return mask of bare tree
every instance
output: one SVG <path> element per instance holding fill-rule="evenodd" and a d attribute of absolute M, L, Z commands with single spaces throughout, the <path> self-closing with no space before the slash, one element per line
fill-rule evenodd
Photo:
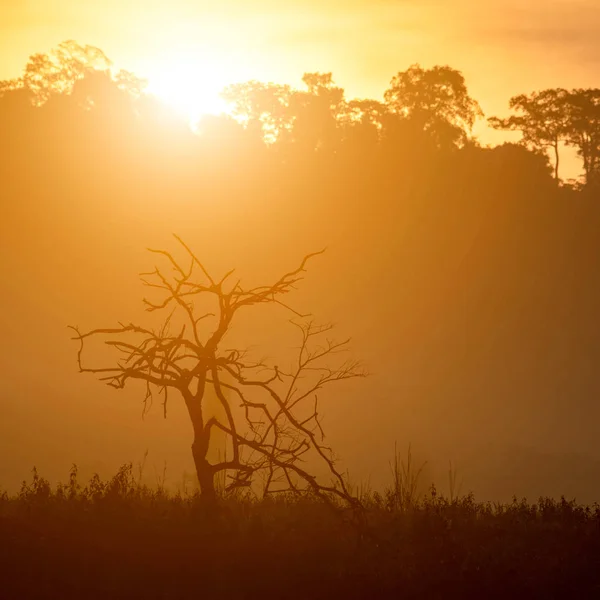
<path fill-rule="evenodd" d="M 159 268 L 141 275 L 143 284 L 160 292 L 159 301 L 144 300 L 147 312 L 171 310 L 157 330 L 131 323 L 83 332 L 72 326 L 79 342 L 78 363 L 80 372 L 92 373 L 118 390 L 135 380 L 143 381 L 146 387 L 144 406 L 148 407 L 155 392 L 162 394 L 165 415 L 170 392 L 175 392 L 184 399 L 193 428 L 192 452 L 202 496 L 212 501 L 216 498 L 215 477 L 226 475 L 229 489 L 251 486 L 261 481 L 264 494 L 309 491 L 328 501 L 356 504 L 340 471 L 336 468 L 333 452 L 324 442 L 325 437 L 319 418 L 319 394 L 333 383 L 364 376 L 364 371 L 357 362 L 344 357 L 349 341 L 336 342 L 329 338 L 331 326 L 319 326 L 291 308 L 283 299 L 303 277 L 308 260 L 322 252 L 306 255 L 297 268 L 285 274 L 272 284 L 246 289 L 239 282 L 231 283 L 232 270 L 219 280 L 213 278 L 186 244 L 175 236 L 187 254 L 186 266 L 165 250 L 149 250 L 161 256 L 170 268 L 171 276 Z M 291 312 L 301 340 L 292 369 L 282 369 L 263 360 L 250 360 L 248 351 L 221 348 L 240 309 L 263 304 L 275 304 Z M 96 367 L 84 366 L 83 354 L 86 341 L 99 337 L 120 356 L 112 365 Z M 213 463 L 209 462 L 208 453 L 212 437 L 217 431 L 226 437 L 226 457 Z M 305 466 L 309 460 L 321 462 L 329 474 L 329 482 L 321 483 Z M 206 404 L 210 387 L 222 407 L 222 417 L 209 416 Z M 207 299 L 215 312 L 204 311 Z"/>

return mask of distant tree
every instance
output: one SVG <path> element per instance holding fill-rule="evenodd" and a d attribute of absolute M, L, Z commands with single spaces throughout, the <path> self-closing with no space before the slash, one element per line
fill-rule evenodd
<path fill-rule="evenodd" d="M 148 84 L 148 80 L 140 77 L 129 71 L 122 69 L 116 73 L 113 78 L 119 88 L 120 89 L 130 94 L 135 98 L 139 98 L 147 90 Z"/>
<path fill-rule="evenodd" d="M 178 239 L 186 251 L 189 263 L 185 266 L 166 251 L 152 251 L 165 258 L 172 276 L 158 268 L 142 277 L 145 284 L 164 295 L 156 302 L 144 299 L 148 312 L 172 309 L 158 330 L 131 324 L 85 332 L 73 327 L 80 345 L 78 360 L 80 372 L 97 374 L 112 387 L 120 390 L 133 381 L 142 381 L 146 387 L 145 404 L 151 402 L 154 390 L 163 393 L 165 413 L 169 395 L 176 392 L 185 402 L 193 429 L 192 453 L 202 494 L 210 500 L 215 498 L 215 477 L 226 472 L 230 480 L 229 489 L 251 485 L 262 475 L 264 493 L 311 491 L 324 499 L 338 498 L 350 504 L 355 503 L 340 472 L 336 468 L 332 451 L 323 443 L 324 435 L 319 418 L 319 393 L 332 384 L 365 375 L 357 362 L 336 358 L 347 349 L 348 341 L 334 342 L 329 337 L 330 327 L 316 325 L 289 307 L 282 299 L 301 279 L 311 255 L 306 256 L 298 267 L 271 284 L 246 289 L 238 282 L 229 284 L 233 270 L 219 280 L 214 279 L 188 247 Z M 297 359 L 289 370 L 251 359 L 245 351 L 224 347 L 225 341 L 240 310 L 263 304 L 279 305 L 292 313 L 301 338 Z M 100 337 L 122 357 L 113 364 L 100 367 L 85 367 L 83 356 L 85 341 Z M 211 464 L 207 458 L 212 436 L 219 431 L 228 439 L 227 457 Z M 330 484 L 320 483 L 303 464 L 310 459 L 323 462 L 333 479 Z M 223 417 L 207 415 L 207 391 L 211 387 L 222 408 Z M 214 306 L 199 314 L 197 306 Z M 176 326 L 177 314 L 183 318 Z"/>
<path fill-rule="evenodd" d="M 427 132 L 439 147 L 460 146 L 467 142 L 476 119 L 483 116 L 480 106 L 469 94 L 462 73 L 447 66 L 437 66 L 427 70 L 415 64 L 405 71 L 397 74 L 392 80 L 389 88 L 384 95 L 385 101 L 391 112 L 401 118 L 409 121 L 421 131 Z"/>
<path fill-rule="evenodd" d="M 376 100 L 368 99 L 357 99 L 347 102 L 346 109 L 344 116 L 348 122 L 359 123 L 366 125 L 371 125 L 378 129 L 382 127 L 383 118 L 388 110 L 387 106 L 383 103 Z"/>
<path fill-rule="evenodd" d="M 289 86 L 270 83 L 265 83 L 253 80 L 228 86 L 221 93 L 222 98 L 230 104 L 233 114 L 247 129 L 252 135 L 269 143 L 283 140 L 292 127 L 292 118 L 289 108 L 291 90 Z"/>
<path fill-rule="evenodd" d="M 70 93 L 76 81 L 83 78 L 87 73 L 94 70 L 107 71 L 111 68 L 112 63 L 101 49 L 88 45 L 83 46 L 72 40 L 61 43 L 56 48 L 47 53 L 39 53 L 31 56 L 25 68 L 22 79 L 23 85 L 33 92 L 39 105 L 44 102 L 53 94 Z"/>
<path fill-rule="evenodd" d="M 385 104 L 375 100 L 367 99 L 355 99 L 346 103 L 343 112 L 338 118 L 342 131 L 343 140 L 346 145 L 351 147 L 359 153 L 365 153 L 380 142 L 384 125 L 385 116 L 388 110 Z"/>
<path fill-rule="evenodd" d="M 275 144 L 280 149 L 293 147 L 302 151 L 309 152 L 326 149 L 333 150 L 341 138 L 339 131 L 340 120 L 345 111 L 344 90 L 334 85 L 332 73 L 305 73 L 302 80 L 307 90 L 293 90 L 290 86 L 254 81 L 228 86 L 221 95 L 231 105 L 233 114 L 240 120 L 251 133 L 268 143 Z"/>
<path fill-rule="evenodd" d="M 334 85 L 333 74 L 330 72 L 327 73 L 313 72 L 311 73 L 305 73 L 302 78 L 302 82 L 307 86 L 308 93 L 325 99 L 329 107 L 334 110 L 344 102 L 344 90 Z"/>
<path fill-rule="evenodd" d="M 568 94 L 566 105 L 566 112 L 568 123 L 568 128 L 565 142 L 576 149 L 583 162 L 584 173 L 587 186 L 593 186 L 600 185 L 600 89 L 575 89 Z"/>
<path fill-rule="evenodd" d="M 0 82 L 0 97 L 8 92 L 25 91 L 31 102 L 40 107 L 53 97 L 72 95 L 72 99 L 77 106 L 87 108 L 94 106 L 112 104 L 123 104 L 124 92 L 132 99 L 137 99 L 143 94 L 147 86 L 147 81 L 128 71 L 120 70 L 114 76 L 111 70 L 112 63 L 101 49 L 88 45 L 83 46 L 69 39 L 47 53 L 37 53 L 30 57 L 20 78 Z"/>
<path fill-rule="evenodd" d="M 292 140 L 300 149 L 308 152 L 321 151 L 333 152 L 338 146 L 341 139 L 340 120 L 345 111 L 344 90 L 334 84 L 332 73 L 316 73 L 304 73 L 302 80 L 307 90 L 293 90 L 290 99 L 290 116 L 293 122 L 292 135 Z"/>
<path fill-rule="evenodd" d="M 559 150 L 561 142 L 575 148 L 582 159 L 586 184 L 591 185 L 598 181 L 600 170 L 600 89 L 578 89 L 570 91 L 560 88 L 555 88 L 513 97 L 510 101 L 510 105 L 518 114 L 505 119 L 493 117 L 489 120 L 490 125 L 497 129 L 520 131 L 523 137 L 521 143 L 532 150 L 546 152 L 549 148 L 553 150 L 554 158 L 554 177 L 558 182 L 560 159 Z"/>
<path fill-rule="evenodd" d="M 490 125 L 495 129 L 502 130 L 518 131 L 522 133 L 521 143 L 531 150 L 545 152 L 549 149 L 553 149 L 554 157 L 554 178 L 558 182 L 559 176 L 560 157 L 559 153 L 560 143 L 566 140 L 570 129 L 570 119 L 567 104 L 570 95 L 566 90 L 558 88 L 556 89 L 549 89 L 527 95 L 523 94 L 511 98 L 509 107 L 519 114 L 503 119 L 492 117 L 488 120 Z"/>

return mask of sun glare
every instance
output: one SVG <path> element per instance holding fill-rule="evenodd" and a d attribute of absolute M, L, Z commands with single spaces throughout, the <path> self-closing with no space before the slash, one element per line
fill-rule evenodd
<path fill-rule="evenodd" d="M 161 99 L 179 113 L 185 116 L 193 123 L 206 114 L 220 114 L 227 111 L 227 103 L 219 96 L 223 88 L 231 82 L 227 80 L 226 73 L 221 72 L 214 67 L 187 60 L 173 59 L 156 65 L 148 75 L 149 84 L 148 91 Z"/>

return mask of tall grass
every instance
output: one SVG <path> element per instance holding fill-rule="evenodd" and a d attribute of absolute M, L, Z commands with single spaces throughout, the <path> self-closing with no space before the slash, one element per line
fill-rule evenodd
<path fill-rule="evenodd" d="M 103 481 L 97 475 L 84 483 L 79 481 L 77 467 L 73 466 L 66 482 L 53 486 L 35 469 L 17 494 L 0 494 L 0 598 L 27 598 L 325 598 L 596 598 L 600 587 L 600 505 L 582 506 L 571 500 L 543 498 L 534 503 L 515 498 L 508 504 L 477 502 L 472 494 L 458 495 L 457 470 L 449 466 L 450 494 L 444 497 L 433 485 L 421 495 L 423 465 L 416 464 L 410 446 L 404 458 L 397 452 L 390 463 L 391 481 L 381 493 L 367 484 L 351 488 L 365 506 L 365 521 L 361 529 L 312 495 L 258 498 L 253 494 L 222 495 L 217 510 L 208 510 L 196 490 L 168 492 L 164 473 L 156 473 L 156 486 L 142 484 L 145 463 L 123 465 L 113 477 Z"/>
<path fill-rule="evenodd" d="M 409 444 L 405 461 L 402 458 L 395 443 L 393 460 L 390 464 L 392 476 L 392 485 L 385 490 L 386 503 L 389 509 L 396 511 L 404 511 L 409 510 L 414 507 L 419 498 L 418 489 L 418 482 L 427 463 L 424 463 L 417 467 L 414 463 L 411 445 Z"/>

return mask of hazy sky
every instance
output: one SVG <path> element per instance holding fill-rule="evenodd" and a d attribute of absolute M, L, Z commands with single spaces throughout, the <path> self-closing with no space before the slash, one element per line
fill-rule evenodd
<path fill-rule="evenodd" d="M 600 2 L 596 0 L 499 0 L 488 2 L 472 0 L 219 0 L 124 1 L 118 0 L 90 3 L 77 0 L 0 0 L 0 78 L 16 77 L 32 52 L 46 52 L 67 38 L 101 47 L 116 64 L 147 77 L 172 77 L 175 64 L 180 64 L 176 77 L 192 77 L 213 97 L 227 83 L 253 78 L 299 84 L 303 71 L 333 71 L 336 82 L 346 88 L 348 96 L 381 97 L 393 75 L 416 61 L 425 66 L 445 63 L 464 72 L 471 92 L 489 116 L 506 113 L 509 96 L 546 87 L 600 86 Z M 483 135 L 482 141 L 499 141 L 502 134 L 486 131 L 483 123 L 476 131 Z"/>

